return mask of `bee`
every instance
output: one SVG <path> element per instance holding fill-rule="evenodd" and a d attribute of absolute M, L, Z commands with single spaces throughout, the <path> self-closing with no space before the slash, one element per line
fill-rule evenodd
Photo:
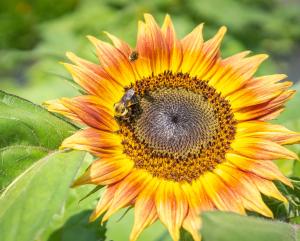
<path fill-rule="evenodd" d="M 129 56 L 129 58 L 128 58 L 130 62 L 133 62 L 137 60 L 139 56 L 139 53 L 136 51 L 132 51 Z"/>
<path fill-rule="evenodd" d="M 130 107 L 138 103 L 138 101 L 137 96 L 136 96 L 133 88 L 131 88 L 127 90 L 119 102 L 114 105 L 115 113 L 116 117 L 124 117 L 128 114 L 129 110 L 129 106 Z"/>

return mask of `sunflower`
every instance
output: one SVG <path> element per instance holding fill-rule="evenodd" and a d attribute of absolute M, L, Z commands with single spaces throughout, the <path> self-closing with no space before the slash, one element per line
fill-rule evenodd
<path fill-rule="evenodd" d="M 66 54 L 73 63 L 64 64 L 73 77 L 74 81 L 84 89 L 85 94 L 74 98 L 64 98 L 46 103 L 48 109 L 87 126 L 62 142 L 62 147 L 88 151 L 97 157 L 85 173 L 75 181 L 74 186 L 86 184 L 104 185 L 106 188 L 90 218 L 92 221 L 103 215 L 103 222 L 121 208 L 135 206 L 135 219 L 130 240 L 135 241 L 144 229 L 159 219 L 166 227 L 174 241 L 179 241 L 181 227 L 190 232 L 195 241 L 202 240 L 199 231 L 201 225 L 200 212 L 208 210 L 219 210 L 230 211 L 245 215 L 247 210 L 256 212 L 268 217 L 274 216 L 262 199 L 261 194 L 286 202 L 286 198 L 281 194 L 272 181 L 277 180 L 292 187 L 290 180 L 283 175 L 272 161 L 276 159 L 297 159 L 297 155 L 281 145 L 300 142 L 300 134 L 268 121 L 277 117 L 283 109 L 285 102 L 294 95 L 295 90 L 287 90 L 293 84 L 284 80 L 287 76 L 280 74 L 254 77 L 257 68 L 268 56 L 264 54 L 249 56 L 249 50 L 224 59 L 220 55 L 220 44 L 226 31 L 226 27 L 221 27 L 214 37 L 204 42 L 202 35 L 203 24 L 199 25 L 189 34 L 181 40 L 177 39 L 171 18 L 167 15 L 161 28 L 150 14 L 145 14 L 145 22 L 139 22 L 136 48 L 132 48 L 125 42 L 106 32 L 113 44 L 99 40 L 91 36 L 87 37 L 95 47 L 100 64 L 94 64 L 71 53 Z"/>

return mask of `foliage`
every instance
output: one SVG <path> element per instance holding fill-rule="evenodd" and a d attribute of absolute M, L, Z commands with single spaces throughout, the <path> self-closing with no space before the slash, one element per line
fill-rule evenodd
<path fill-rule="evenodd" d="M 76 130 L 75 126 L 55 116 L 39 106 L 18 97 L 0 91 L 0 130 L 1 134 L 0 143 L 0 155 L 2 160 L 0 164 L 0 189 L 2 189 L 31 165 L 32 163 L 57 149 L 62 141 Z M 58 130 L 57 126 L 61 126 Z"/>

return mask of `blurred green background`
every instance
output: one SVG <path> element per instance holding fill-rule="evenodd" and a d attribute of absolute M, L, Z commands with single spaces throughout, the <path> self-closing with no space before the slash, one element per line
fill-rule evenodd
<path fill-rule="evenodd" d="M 171 14 L 177 31 L 181 38 L 200 22 L 205 22 L 205 38 L 211 37 L 221 25 L 226 25 L 229 30 L 222 47 L 224 57 L 237 52 L 248 49 L 256 53 L 266 53 L 270 55 L 270 59 L 260 68 L 260 74 L 267 73 L 287 73 L 292 81 L 296 82 L 300 77 L 300 0 L 294 0 L 154 0 L 149 1 L 137 0 L 133 1 L 125 0 L 12 0 L 0 2 L 0 88 L 9 92 L 19 95 L 35 102 L 40 103 L 45 100 L 59 97 L 77 95 L 76 91 L 65 81 L 69 76 L 59 62 L 65 60 L 65 51 L 73 51 L 79 55 L 94 60 L 93 49 L 85 37 L 89 34 L 106 39 L 101 31 L 106 30 L 124 39 L 134 46 L 136 37 L 137 21 L 143 18 L 143 12 L 153 13 L 161 25 L 165 13 Z"/>
<path fill-rule="evenodd" d="M 143 0 L 27 0 L 0 1 L 0 89 L 21 96 L 37 103 L 41 103 L 46 100 L 66 96 L 78 95 L 77 91 L 67 82 L 69 75 L 58 61 L 66 61 L 65 52 L 72 51 L 81 56 L 96 61 L 92 48 L 85 36 L 90 34 L 106 40 L 102 32 L 106 30 L 135 45 L 137 26 L 137 21 L 143 18 L 143 12 L 150 12 L 161 24 L 166 13 L 171 15 L 179 36 L 182 37 L 193 29 L 198 23 L 205 22 L 205 39 L 211 37 L 221 25 L 225 25 L 229 28 L 222 47 L 223 57 L 245 50 L 250 50 L 254 53 L 266 53 L 270 55 L 270 59 L 264 63 L 259 71 L 260 74 L 287 73 L 292 81 L 297 82 L 300 78 L 300 0 L 151 0 L 147 1 Z M 90 240 L 101 240 L 99 225 L 87 225 L 87 218 L 94 206 L 98 193 L 81 203 L 77 202 L 89 191 L 89 187 L 82 187 L 77 189 L 72 189 L 68 195 L 68 199 L 61 214 L 54 217 L 52 223 L 37 241 L 71 241 Z M 120 222 L 116 221 L 123 215 L 115 216 L 107 225 L 107 237 L 117 241 L 125 239 L 129 234 L 133 219 L 133 214 L 131 210 L 128 215 Z M 291 129 L 300 131 L 300 113 L 295 111 L 299 106 L 300 97 L 298 93 L 278 121 Z M 140 240 L 146 241 L 161 240 L 171 240 L 160 224 L 156 224 L 145 232 Z M 280 168 L 287 175 L 300 177 L 300 166 L 299 162 L 278 161 Z M 300 154 L 300 145 L 292 147 L 296 152 Z M 300 89 L 299 83 L 297 89 Z"/>

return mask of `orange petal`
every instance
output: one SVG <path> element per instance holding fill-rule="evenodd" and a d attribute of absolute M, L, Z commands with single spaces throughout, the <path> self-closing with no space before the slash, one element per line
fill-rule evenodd
<path fill-rule="evenodd" d="M 183 52 L 183 56 L 181 68 L 181 72 L 185 73 L 190 71 L 197 61 L 200 61 L 203 57 L 203 49 L 202 51 L 203 43 L 203 37 L 202 32 L 203 28 L 203 24 L 200 24 L 189 34 L 181 41 L 182 48 Z"/>
<path fill-rule="evenodd" d="M 249 158 L 265 160 L 286 159 L 292 159 L 290 160 L 298 159 L 298 156 L 296 154 L 282 146 L 274 142 L 273 142 L 259 138 L 241 137 L 236 139 L 235 139 L 231 145 L 232 149 L 237 153 L 243 156 L 249 157 Z"/>
<path fill-rule="evenodd" d="M 222 60 L 222 64 L 226 65 L 224 66 L 230 65 L 232 66 L 233 65 L 240 61 L 242 61 L 245 57 L 251 53 L 251 51 L 244 51 L 239 53 L 238 53 L 226 58 Z"/>
<path fill-rule="evenodd" d="M 189 208 L 188 213 L 183 222 L 183 228 L 190 232 L 194 239 L 200 241 L 201 239 L 199 232 L 199 231 L 201 227 L 201 220 L 199 216 L 200 211 L 202 208 L 201 204 L 202 205 L 203 205 L 202 200 L 206 200 L 204 199 L 206 198 L 201 195 L 199 195 L 198 188 L 196 193 L 191 184 L 189 183 L 185 183 L 181 185 L 181 187 L 187 198 Z"/>
<path fill-rule="evenodd" d="M 71 64 L 65 63 L 64 65 L 71 74 L 75 82 L 82 86 L 86 91 L 92 95 L 98 96 L 103 102 L 109 106 L 113 106 L 113 104 L 119 101 L 124 94 L 124 90 L 120 86 L 116 85 L 113 81 L 103 78 L 99 75 L 87 69 L 77 66 Z"/>
<path fill-rule="evenodd" d="M 44 102 L 43 105 L 48 111 L 58 113 L 65 116 L 66 117 L 76 122 L 81 122 L 81 118 L 80 120 L 77 115 L 67 108 L 62 104 L 60 99 L 56 99 L 58 100 L 52 100 Z"/>
<path fill-rule="evenodd" d="M 89 40 L 93 43 L 96 48 L 99 60 L 102 66 L 109 75 L 119 84 L 124 87 L 128 86 L 135 82 L 136 78 L 133 70 L 128 58 L 128 56 L 124 56 L 120 50 L 114 47 L 110 44 L 97 39 L 91 36 L 88 36 Z"/>
<path fill-rule="evenodd" d="M 145 228 L 149 226 L 156 221 L 158 217 L 155 204 L 155 195 L 159 182 L 158 180 L 154 178 L 154 179 L 150 181 L 150 183 L 146 185 L 144 189 L 138 196 L 135 203 L 134 215 L 135 215 L 133 228 L 131 232 L 130 239 L 130 241 L 136 241 L 141 233 Z"/>
<path fill-rule="evenodd" d="M 181 185 L 181 187 L 185 194 L 187 198 L 189 204 L 189 208 L 193 209 L 197 214 L 198 214 L 203 211 L 210 211 L 215 209 L 215 207 L 211 200 L 208 196 L 200 180 L 196 180 L 191 183 L 185 183 Z"/>
<path fill-rule="evenodd" d="M 141 58 L 145 58 L 149 60 L 150 67 L 152 72 L 156 75 L 163 72 L 168 69 L 169 58 L 167 45 L 164 37 L 160 28 L 154 19 L 149 13 L 144 15 L 145 20 L 145 24 L 141 23 L 140 22 L 139 27 L 137 45 L 137 49 L 139 54 Z"/>
<path fill-rule="evenodd" d="M 146 172 L 142 170 L 133 170 L 126 178 L 122 180 L 120 185 L 117 189 L 114 196 L 113 200 L 109 208 L 105 214 L 102 221 L 106 221 L 109 217 L 120 209 L 124 207 L 134 200 L 145 187 L 145 186 L 150 180 L 150 175 Z"/>
<path fill-rule="evenodd" d="M 125 56 L 129 57 L 129 55 L 130 55 L 132 51 L 131 47 L 127 43 L 113 35 L 107 32 L 104 32 L 110 39 L 115 47 Z"/>
<path fill-rule="evenodd" d="M 222 26 L 214 37 L 203 44 L 203 57 L 199 58 L 198 60 L 195 64 L 190 72 L 191 76 L 197 76 L 201 79 L 205 79 L 205 77 L 215 64 L 220 58 L 220 46 L 223 38 L 227 30 L 226 27 Z"/>
<path fill-rule="evenodd" d="M 82 69 L 84 69 L 98 76 L 111 82 L 113 81 L 113 80 L 109 74 L 98 64 L 93 63 L 81 58 L 77 56 L 73 53 L 71 52 L 67 52 L 66 55 L 73 63 Z"/>
<path fill-rule="evenodd" d="M 199 231 L 201 227 L 202 222 L 201 221 L 200 217 L 196 214 L 194 210 L 190 209 L 189 208 L 188 214 L 184 220 L 183 223 L 183 228 L 187 230 L 192 236 L 194 241 L 201 241 L 201 236 Z"/>
<path fill-rule="evenodd" d="M 231 163 L 238 168 L 245 171 L 253 173 L 257 175 L 266 179 L 273 180 L 278 180 L 289 186 L 293 186 L 292 185 L 288 178 L 287 178 L 282 174 L 278 168 L 272 161 L 264 160 L 262 161 L 249 158 L 232 153 L 227 153 L 226 158 Z"/>
<path fill-rule="evenodd" d="M 94 221 L 102 214 L 108 209 L 112 202 L 116 190 L 120 184 L 120 183 L 121 182 L 110 185 L 108 185 L 106 189 L 102 194 L 101 198 L 98 203 L 95 210 L 94 210 L 89 219 L 90 222 Z"/>
<path fill-rule="evenodd" d="M 245 58 L 235 63 L 232 63 L 221 67 L 226 70 L 222 72 L 222 68 L 220 73 L 217 71 L 215 75 L 211 77 L 209 83 L 213 84 L 216 89 L 221 92 L 224 97 L 225 97 L 236 91 L 246 84 L 252 77 L 260 65 L 268 56 L 263 54 L 259 54 L 261 55 L 257 55 Z"/>
<path fill-rule="evenodd" d="M 230 189 L 237 193 L 237 194 L 242 201 L 243 206 L 248 210 L 257 212 L 265 216 L 269 217 L 273 217 L 272 211 L 266 206 L 261 197 L 261 195 L 256 186 L 247 175 L 247 174 L 235 168 L 231 165 L 225 163 L 218 166 L 214 171 L 226 184 Z"/>
<path fill-rule="evenodd" d="M 86 96 L 82 96 L 76 97 L 71 99 L 65 98 L 60 99 L 60 103 L 66 107 L 75 117 L 74 120 L 79 120 L 83 123 L 87 125 L 96 129 L 115 132 L 119 129 L 119 126 L 115 120 L 113 116 L 113 110 L 106 107 L 102 105 L 101 99 L 95 96 L 90 96 L 84 95 Z M 60 113 L 62 111 L 58 110 Z M 72 116 L 68 115 L 69 116 L 72 118 Z"/>
<path fill-rule="evenodd" d="M 183 55 L 182 50 L 182 46 L 180 42 L 181 41 L 178 41 L 176 37 L 176 33 L 171 19 L 169 15 L 166 15 L 162 28 L 162 32 L 164 36 L 169 55 L 169 61 L 168 65 L 170 70 L 174 73 L 178 72 L 180 66 L 182 62 Z"/>
<path fill-rule="evenodd" d="M 282 145 L 287 144 L 299 143 L 300 141 L 300 133 L 299 133 L 289 130 L 283 126 L 275 124 L 273 124 L 261 121 L 248 121 L 246 122 L 242 122 L 237 124 L 236 133 L 236 138 L 243 137 L 248 137 L 261 138 L 269 140 L 277 143 Z"/>
<path fill-rule="evenodd" d="M 93 162 L 81 177 L 74 182 L 73 186 L 84 185 L 82 184 L 87 184 L 106 185 L 114 183 L 124 178 L 130 173 L 133 168 L 133 162 L 124 155 L 113 158 L 109 158 L 97 160 Z"/>
<path fill-rule="evenodd" d="M 243 206 L 242 205 L 241 201 L 237 195 L 229 189 L 219 177 L 215 174 L 211 172 L 206 172 L 208 173 L 203 174 L 200 178 L 201 181 L 207 194 L 218 209 L 224 211 L 230 211 L 242 214 L 246 214 Z"/>
<path fill-rule="evenodd" d="M 251 106 L 268 102 L 278 96 L 284 91 L 288 89 L 292 84 L 292 82 L 282 82 L 284 83 L 280 83 L 274 84 L 270 86 L 261 86 L 245 87 L 233 93 L 229 96 L 226 98 L 230 101 L 233 111 L 235 111 L 239 109 Z"/>
<path fill-rule="evenodd" d="M 288 90 L 286 91 L 285 91 L 277 97 L 268 102 L 244 108 L 239 110 L 234 113 L 235 119 L 239 121 L 260 120 L 266 121 L 267 120 L 271 120 L 277 117 L 283 110 L 283 106 L 287 100 L 288 100 L 294 96 L 295 92 L 294 90 Z"/>
<path fill-rule="evenodd" d="M 123 148 L 121 142 L 122 140 L 118 134 L 114 133 L 107 132 L 92 128 L 86 128 L 88 129 L 81 130 L 77 132 L 73 135 L 64 140 L 60 148 L 69 148 L 86 151 L 92 152 L 93 154 L 104 153 L 113 153 L 117 152 Z"/>
<path fill-rule="evenodd" d="M 252 174 L 248 173 L 249 176 L 253 181 L 256 185 L 260 192 L 266 195 L 277 199 L 283 202 L 287 203 L 287 199 L 282 195 L 272 181 L 262 178 L 254 174 Z"/>
<path fill-rule="evenodd" d="M 252 79 L 247 82 L 246 87 L 259 86 L 270 86 L 276 83 L 277 83 L 282 80 L 287 78 L 287 75 L 283 74 L 272 74 L 274 75 L 261 76 L 252 78 Z"/>
<path fill-rule="evenodd" d="M 187 216 L 188 206 L 186 198 L 180 186 L 180 184 L 175 182 L 162 180 L 156 194 L 156 201 L 155 199 L 158 215 L 162 223 L 166 226 L 169 231 L 173 241 L 178 241 L 180 237 L 180 233 L 179 231 L 185 217 Z"/>

